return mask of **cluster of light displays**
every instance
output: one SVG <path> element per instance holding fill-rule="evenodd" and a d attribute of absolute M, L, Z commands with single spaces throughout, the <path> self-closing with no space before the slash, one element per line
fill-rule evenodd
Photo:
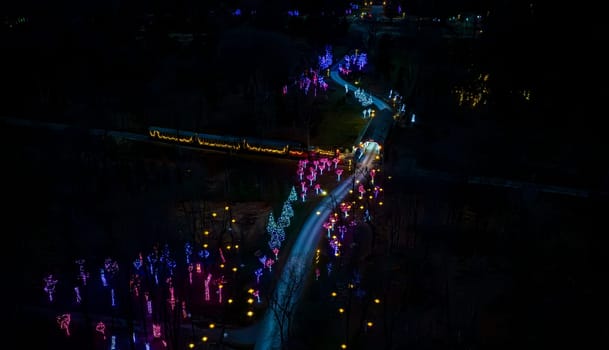
<path fill-rule="evenodd" d="M 332 50 L 330 46 L 326 46 L 324 55 L 318 57 L 318 61 L 319 71 L 323 71 L 327 69 L 332 65 L 333 61 L 333 59 Z"/>
<path fill-rule="evenodd" d="M 453 89 L 453 93 L 456 95 L 458 106 L 468 107 L 472 109 L 476 108 L 481 104 L 486 104 L 488 96 L 490 92 L 488 86 L 489 74 L 484 74 L 480 73 L 476 79 L 464 86 L 458 86 Z"/>
<path fill-rule="evenodd" d="M 362 106 L 366 107 L 371 105 L 374 103 L 371 94 L 367 93 L 363 90 L 363 89 L 359 88 L 358 89 L 354 91 L 354 94 Z"/>
<path fill-rule="evenodd" d="M 313 96 L 317 96 L 318 92 L 326 92 L 329 86 L 327 82 L 325 82 L 324 77 L 320 74 L 318 70 L 311 68 L 312 69 L 305 70 L 298 78 L 295 83 L 299 90 L 303 92 L 307 96 L 312 89 Z"/>
<path fill-rule="evenodd" d="M 362 71 L 365 66 L 366 66 L 368 62 L 366 53 L 360 53 L 357 49 L 353 54 L 349 55 L 345 55 L 343 60 L 339 66 L 339 71 L 341 67 L 342 68 L 347 71 L 351 71 L 356 70 Z"/>

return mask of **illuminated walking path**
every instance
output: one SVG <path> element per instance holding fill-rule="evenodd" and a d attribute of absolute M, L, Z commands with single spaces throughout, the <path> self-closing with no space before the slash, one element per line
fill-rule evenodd
<path fill-rule="evenodd" d="M 291 284 L 296 280 L 301 280 L 293 275 L 294 272 L 301 274 L 302 279 L 310 272 L 313 255 L 321 238 L 321 229 L 324 222 L 331 214 L 336 204 L 342 202 L 349 192 L 354 182 L 361 182 L 365 179 L 366 173 L 361 171 L 356 171 L 351 176 L 346 178 L 326 197 L 321 201 L 303 225 L 292 248 L 285 264 L 273 298 L 278 305 L 294 304 L 298 301 L 302 292 L 302 283 L 298 284 L 297 290 L 290 289 Z M 255 325 L 241 329 L 237 329 L 226 332 L 224 341 L 228 343 L 241 344 L 254 344 L 254 350 L 272 350 L 281 349 L 281 327 L 270 305 L 263 318 Z M 377 144 L 371 143 L 364 150 L 364 154 L 359 165 L 359 169 L 371 168 L 378 152 Z M 354 89 L 356 87 L 341 78 L 336 71 L 332 69 L 330 76 L 336 83 Z M 392 109 L 389 105 L 377 97 L 372 97 L 374 103 L 379 110 Z M 285 328 L 282 333 L 288 334 Z M 283 323 L 284 328 L 289 323 Z"/>

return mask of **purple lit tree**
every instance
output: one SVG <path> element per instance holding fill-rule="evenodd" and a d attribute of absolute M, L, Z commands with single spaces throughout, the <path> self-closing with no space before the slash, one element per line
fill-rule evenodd
<path fill-rule="evenodd" d="M 56 284 L 58 283 L 58 280 L 54 278 L 54 274 L 48 274 L 43 280 L 45 284 L 44 289 L 44 290 L 47 294 L 49 301 L 49 302 L 53 302 L 54 298 Z"/>
<path fill-rule="evenodd" d="M 327 45 L 325 48 L 325 53 L 323 56 L 319 56 L 318 58 L 318 62 L 319 70 L 322 71 L 327 69 L 331 66 L 333 62 L 333 58 L 331 46 Z"/>

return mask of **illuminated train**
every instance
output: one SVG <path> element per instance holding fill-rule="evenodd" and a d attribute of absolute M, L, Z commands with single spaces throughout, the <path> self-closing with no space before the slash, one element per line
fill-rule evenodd
<path fill-rule="evenodd" d="M 298 142 L 277 140 L 249 137 L 240 137 L 228 135 L 219 135 L 200 133 L 190 131 L 151 126 L 148 129 L 149 138 L 165 142 L 181 144 L 204 149 L 221 150 L 229 152 L 242 153 L 261 154 L 293 158 L 313 158 L 319 156 L 333 156 L 334 152 L 326 150 L 317 149 L 310 151 L 304 146 Z"/>

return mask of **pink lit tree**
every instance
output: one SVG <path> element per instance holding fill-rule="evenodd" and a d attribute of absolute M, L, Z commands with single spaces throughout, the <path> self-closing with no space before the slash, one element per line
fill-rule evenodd
<path fill-rule="evenodd" d="M 327 238 L 330 238 L 331 236 L 331 231 L 333 227 L 333 224 L 331 222 L 327 221 L 322 224 L 322 225 L 327 231 Z"/>
<path fill-rule="evenodd" d="M 307 180 L 309 180 L 309 186 L 313 186 L 313 182 L 315 179 L 315 178 L 314 174 L 310 174 L 306 176 Z"/>
<path fill-rule="evenodd" d="M 334 163 L 334 168 L 336 169 L 340 161 L 340 158 L 338 157 L 336 157 L 332 159 L 333 165 Z"/>
<path fill-rule="evenodd" d="M 360 198 L 363 198 L 364 193 L 366 192 L 365 188 L 363 184 L 360 184 L 358 187 L 358 191 L 360 194 Z"/>
<path fill-rule="evenodd" d="M 209 272 L 204 282 L 204 295 L 205 301 L 210 301 L 210 283 L 212 278 L 212 274 L 210 273 Z"/>
<path fill-rule="evenodd" d="M 314 186 L 315 191 L 317 195 L 319 195 L 321 190 L 321 185 L 318 183 L 317 182 Z"/>
<path fill-rule="evenodd" d="M 341 182 L 341 176 L 343 172 L 343 171 L 344 170 L 339 168 L 335 170 L 335 172 L 337 176 L 337 181 Z"/>
<path fill-rule="evenodd" d="M 95 328 L 96 332 L 100 333 L 103 339 L 106 339 L 106 325 L 101 321 L 97 323 Z"/>
<path fill-rule="evenodd" d="M 343 201 L 340 205 L 340 209 L 344 214 L 344 216 L 345 218 L 349 216 L 349 214 L 348 213 L 351 208 L 351 205 L 344 202 Z"/>
<path fill-rule="evenodd" d="M 60 329 L 65 331 L 66 335 L 66 336 L 70 336 L 70 329 L 69 329 L 71 321 L 71 315 L 70 313 L 67 313 L 59 315 L 56 318 L 57 323 Z"/>

